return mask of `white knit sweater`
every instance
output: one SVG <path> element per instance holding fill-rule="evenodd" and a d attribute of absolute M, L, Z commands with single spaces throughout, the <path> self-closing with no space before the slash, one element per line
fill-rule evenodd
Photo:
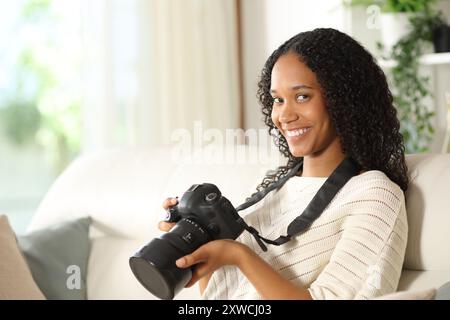
<path fill-rule="evenodd" d="M 263 252 L 250 234 L 246 231 L 237 239 L 250 247 L 272 266 L 279 273 L 299 286 L 307 288 L 314 299 L 368 299 L 396 291 L 402 268 L 406 246 L 408 230 L 403 190 L 380 171 L 372 170 L 354 177 L 342 188 L 322 214 L 307 231 L 281 246 L 268 245 L 269 251 Z M 287 227 L 291 221 L 303 211 L 327 178 L 293 176 L 280 190 L 273 190 L 265 198 L 255 205 L 240 212 L 248 224 L 255 227 L 266 238 L 273 239 L 286 234 Z M 204 299 L 260 299 L 260 295 L 236 266 L 226 266 L 213 273 L 203 296 Z"/>

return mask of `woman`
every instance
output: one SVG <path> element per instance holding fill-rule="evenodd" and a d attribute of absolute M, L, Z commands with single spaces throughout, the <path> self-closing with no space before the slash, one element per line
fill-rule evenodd
<path fill-rule="evenodd" d="M 245 232 L 236 240 L 219 240 L 210 242 L 175 262 L 179 268 L 186 268 L 198 263 L 188 287 L 200 280 L 200 291 L 206 299 L 368 299 L 395 291 L 400 277 L 406 247 L 407 227 L 404 194 L 408 185 L 403 142 L 385 75 L 368 52 L 352 38 L 334 29 L 316 29 L 295 36 L 276 49 L 264 66 L 259 84 L 258 96 L 269 131 L 279 149 L 289 160 L 286 166 L 282 166 L 273 174 L 266 176 L 256 191 L 262 190 L 278 179 L 303 158 L 303 169 L 280 189 L 271 191 L 262 201 L 242 212 L 247 223 L 260 231 L 266 238 L 274 238 L 286 233 L 287 225 L 301 213 L 321 186 L 347 155 L 358 162 L 362 171 L 347 182 L 320 216 L 306 231 L 282 246 L 271 246 L 267 252 L 263 252 L 249 233 Z M 176 199 L 167 199 L 163 204 L 164 209 L 176 203 Z M 160 229 L 167 231 L 172 225 L 161 222 Z"/>

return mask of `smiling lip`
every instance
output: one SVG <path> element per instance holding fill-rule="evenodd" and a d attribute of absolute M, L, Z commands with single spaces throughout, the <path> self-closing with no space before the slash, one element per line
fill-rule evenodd
<path fill-rule="evenodd" d="M 289 130 L 285 130 L 285 137 L 289 139 L 297 139 L 301 138 L 305 135 L 310 131 L 312 127 L 304 127 L 302 128 L 293 129 Z"/>

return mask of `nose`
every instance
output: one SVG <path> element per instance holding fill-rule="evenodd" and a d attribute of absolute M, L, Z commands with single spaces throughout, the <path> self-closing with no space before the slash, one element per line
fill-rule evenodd
<path fill-rule="evenodd" d="M 281 124 L 282 123 L 288 123 L 292 121 L 294 121 L 298 119 L 298 116 L 291 102 L 286 101 L 284 107 L 279 111 L 278 118 Z"/>

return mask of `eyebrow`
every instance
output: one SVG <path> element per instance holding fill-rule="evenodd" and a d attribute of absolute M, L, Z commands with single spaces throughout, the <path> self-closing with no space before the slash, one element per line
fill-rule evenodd
<path fill-rule="evenodd" d="M 297 85 L 292 87 L 291 90 L 294 90 L 292 91 L 304 88 L 310 89 L 314 89 L 313 88 L 302 84 L 301 85 Z M 276 93 L 276 90 L 272 89 L 271 88 L 270 93 Z"/>

